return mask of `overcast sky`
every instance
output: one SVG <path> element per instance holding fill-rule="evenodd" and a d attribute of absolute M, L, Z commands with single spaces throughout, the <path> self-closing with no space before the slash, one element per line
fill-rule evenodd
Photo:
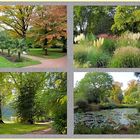
<path fill-rule="evenodd" d="M 135 79 L 133 80 L 137 80 L 137 78 L 135 77 L 133 72 L 108 72 L 109 74 L 113 76 L 113 80 L 116 81 L 117 81 L 123 84 L 122 86 L 122 90 L 126 89 L 127 87 L 127 85 L 129 81 Z M 86 73 L 87 72 L 74 72 L 74 87 L 77 81 L 80 81 L 83 77 L 84 79 L 84 77 Z"/>

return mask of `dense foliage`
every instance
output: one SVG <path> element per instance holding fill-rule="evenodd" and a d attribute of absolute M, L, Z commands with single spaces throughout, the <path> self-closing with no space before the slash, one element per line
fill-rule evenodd
<path fill-rule="evenodd" d="M 109 92 L 109 90 L 111 90 L 113 80 L 111 76 L 106 73 L 87 73 L 83 79 L 79 82 L 75 90 L 75 100 L 80 100 L 78 99 L 83 98 L 83 100 L 87 100 L 89 104 L 93 102 L 97 104 L 98 103 L 100 103 L 104 101 L 107 96 L 108 98 Z"/>
<path fill-rule="evenodd" d="M 1 102 L 5 106 L 11 105 L 12 109 L 16 110 L 15 111 L 15 115 L 17 118 L 17 120 L 15 120 L 24 124 L 33 124 L 36 122 L 42 122 L 53 121 L 53 127 L 56 132 L 62 134 L 66 133 L 67 121 L 67 94 L 66 96 L 67 88 L 67 78 L 66 73 L 59 73 L 55 72 L 57 73 L 1 73 L 1 78 L 5 78 L 1 81 L 5 81 L 0 85 L 1 89 L 1 92 L 3 96 L 0 96 Z M 6 93 L 7 89 L 10 96 L 9 100 L 5 100 L 5 98 L 7 99 L 8 98 L 7 93 Z M 0 114 L 0 116 L 2 122 L 2 114 Z"/>
<path fill-rule="evenodd" d="M 109 33 L 113 32 L 118 33 L 127 31 L 134 32 L 138 32 L 140 31 L 139 24 L 140 19 L 139 16 L 140 12 L 140 8 L 137 6 L 96 6 L 75 6 L 74 9 L 74 33 L 92 33 L 96 35 L 100 34 L 101 33 Z"/>
<path fill-rule="evenodd" d="M 83 109 L 87 107 L 88 107 L 89 104 L 96 104 L 101 105 L 100 108 L 109 108 L 105 105 L 113 104 L 111 105 L 115 107 L 115 106 L 120 104 L 124 104 L 137 105 L 140 101 L 140 91 L 139 78 L 136 82 L 136 80 L 131 80 L 128 84 L 128 85 L 127 89 L 123 90 L 122 89 L 122 83 L 113 80 L 113 78 L 110 74 L 106 73 L 98 72 L 94 72 L 90 73 L 86 73 L 85 77 L 77 83 L 74 89 L 75 105 L 78 106 Z M 138 77 L 140 74 L 138 73 L 139 74 L 135 73 Z"/>
<path fill-rule="evenodd" d="M 113 19 L 114 7 L 104 6 L 94 6 L 94 9 L 93 6 L 75 6 L 74 9 L 74 33 L 77 34 L 80 32 L 81 33 L 89 33 L 98 34 L 108 32 L 108 33 L 112 30 L 110 29 L 113 22 Z M 112 12 L 111 14 L 109 13 Z"/>
<path fill-rule="evenodd" d="M 86 68 L 95 67 L 111 67 L 115 68 L 116 67 L 123 68 L 123 67 L 127 68 L 132 67 L 130 68 L 140 67 L 140 54 L 139 56 L 140 48 L 140 31 L 139 24 L 140 20 L 139 18 L 140 12 L 140 8 L 137 6 L 75 6 L 74 9 L 74 37 L 75 35 L 74 41 L 75 45 L 74 46 L 74 63 L 76 67 L 82 67 Z"/>

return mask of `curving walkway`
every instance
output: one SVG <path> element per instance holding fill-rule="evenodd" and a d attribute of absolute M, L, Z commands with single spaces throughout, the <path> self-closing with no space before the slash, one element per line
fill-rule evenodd
<path fill-rule="evenodd" d="M 52 128 L 47 128 L 49 129 L 41 130 L 33 131 L 33 132 L 29 134 L 54 134 L 54 130 L 53 132 Z"/>
<path fill-rule="evenodd" d="M 66 69 L 67 67 L 67 56 L 62 57 L 57 59 L 47 59 L 35 56 L 26 55 L 22 55 L 23 57 L 31 59 L 36 61 L 40 61 L 42 63 L 40 64 L 35 65 L 24 67 L 27 68 L 61 68 Z"/>

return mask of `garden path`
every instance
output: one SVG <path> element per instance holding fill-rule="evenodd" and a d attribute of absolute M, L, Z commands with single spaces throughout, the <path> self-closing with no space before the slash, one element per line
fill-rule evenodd
<path fill-rule="evenodd" d="M 52 128 L 47 128 L 49 129 L 41 130 L 34 131 L 30 134 L 54 134 L 54 132 Z"/>
<path fill-rule="evenodd" d="M 40 64 L 29 66 L 25 67 L 27 68 L 62 68 L 66 69 L 67 65 L 67 56 L 62 57 L 57 59 L 47 59 L 35 56 L 26 55 L 22 55 L 23 57 L 38 61 L 39 61 L 42 63 Z"/>

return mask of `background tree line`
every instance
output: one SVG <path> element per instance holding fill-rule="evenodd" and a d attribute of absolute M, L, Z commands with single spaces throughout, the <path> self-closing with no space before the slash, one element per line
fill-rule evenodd
<path fill-rule="evenodd" d="M 113 80 L 113 78 L 110 74 L 101 72 L 95 72 L 91 73 L 87 73 L 83 79 L 76 84 L 74 91 L 75 101 L 75 105 L 86 107 L 86 104 L 103 104 L 101 105 L 108 104 L 126 104 L 135 105 L 140 103 L 140 83 L 139 79 L 140 73 L 135 73 L 135 74 L 138 78 L 138 80 L 133 80 L 129 81 L 127 89 L 123 90 L 122 89 L 122 83 Z"/>
<path fill-rule="evenodd" d="M 120 34 L 126 31 L 128 31 L 136 33 L 140 31 L 140 20 L 139 16 L 140 12 L 140 7 L 138 6 L 75 6 L 74 9 L 74 34 L 76 35 L 80 33 L 85 33 L 83 34 L 92 33 L 96 35 L 103 33 L 114 34 Z"/>

